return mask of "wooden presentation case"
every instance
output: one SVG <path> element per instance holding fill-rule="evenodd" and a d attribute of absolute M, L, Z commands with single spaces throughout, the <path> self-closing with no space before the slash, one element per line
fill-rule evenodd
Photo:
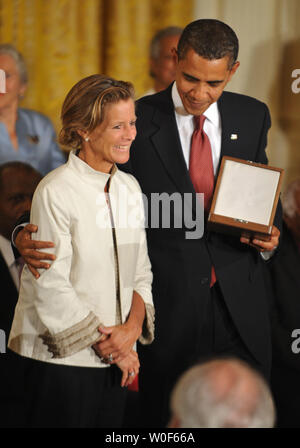
<path fill-rule="evenodd" d="M 223 156 L 208 219 L 208 228 L 214 231 L 233 234 L 252 238 L 256 237 L 266 241 L 270 240 L 275 213 L 279 198 L 283 175 L 283 169 L 227 156 Z"/>

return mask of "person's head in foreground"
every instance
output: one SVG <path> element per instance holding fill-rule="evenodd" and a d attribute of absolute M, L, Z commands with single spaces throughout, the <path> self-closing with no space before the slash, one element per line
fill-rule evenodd
<path fill-rule="evenodd" d="M 273 399 L 269 387 L 261 375 L 245 363 L 236 359 L 225 358 L 208 361 L 195 366 L 183 374 L 175 386 L 171 398 L 171 407 L 172 417 L 168 427 L 193 428 L 273 428 L 275 423 L 275 409 Z"/>

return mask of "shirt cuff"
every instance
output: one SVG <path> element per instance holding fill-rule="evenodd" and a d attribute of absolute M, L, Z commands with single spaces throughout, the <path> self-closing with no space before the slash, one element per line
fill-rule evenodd
<path fill-rule="evenodd" d="M 269 251 L 260 252 L 260 254 L 264 261 L 267 261 L 271 259 L 275 252 L 277 248 L 276 246 L 273 250 Z"/>
<path fill-rule="evenodd" d="M 139 342 L 144 345 L 150 344 L 154 339 L 154 327 L 155 313 L 153 305 L 149 304 L 145 304 L 145 317 L 141 336 L 139 338 Z"/>
<path fill-rule="evenodd" d="M 11 240 L 12 245 L 16 248 L 15 241 L 16 238 L 19 232 L 28 224 L 29 224 L 29 222 L 25 222 L 25 223 L 20 224 L 15 227 L 12 233 Z"/>

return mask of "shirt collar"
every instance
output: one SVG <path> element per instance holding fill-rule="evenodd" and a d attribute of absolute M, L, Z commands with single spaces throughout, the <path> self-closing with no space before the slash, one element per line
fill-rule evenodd
<path fill-rule="evenodd" d="M 69 158 L 67 164 L 73 169 L 80 174 L 95 176 L 97 176 L 101 178 L 106 181 L 118 171 L 116 164 L 114 164 L 112 168 L 111 173 L 105 173 L 94 169 L 76 155 L 77 151 L 76 150 L 72 150 L 69 155 Z"/>
<path fill-rule="evenodd" d="M 185 117 L 189 119 L 190 121 L 193 117 L 193 115 L 187 113 L 185 109 L 184 108 L 180 95 L 179 95 L 176 83 L 175 81 L 172 87 L 172 98 L 175 110 L 176 113 L 179 120 L 180 121 L 185 119 Z M 204 115 L 214 126 L 219 127 L 220 125 L 220 116 L 218 108 L 217 102 L 213 102 L 204 113 Z"/>

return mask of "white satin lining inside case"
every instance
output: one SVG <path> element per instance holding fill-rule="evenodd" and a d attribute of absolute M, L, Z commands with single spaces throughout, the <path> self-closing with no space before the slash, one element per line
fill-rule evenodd
<path fill-rule="evenodd" d="M 270 220 L 274 201 L 280 176 L 280 172 L 241 163 L 229 160 L 226 160 L 217 199 L 215 205 L 214 214 L 220 215 L 249 222 L 252 222 L 264 225 L 268 225 Z"/>

